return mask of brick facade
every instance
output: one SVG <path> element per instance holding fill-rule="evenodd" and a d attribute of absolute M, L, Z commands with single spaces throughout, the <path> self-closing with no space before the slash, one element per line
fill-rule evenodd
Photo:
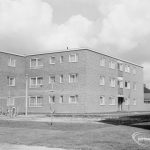
<path fill-rule="evenodd" d="M 28 96 L 29 94 L 28 103 L 28 112 L 33 113 L 48 113 L 51 111 L 57 113 L 94 113 L 118 111 L 139 111 L 144 110 L 143 85 L 143 68 L 135 64 L 105 55 L 91 50 L 85 49 L 80 49 L 78 50 L 64 51 L 58 52 L 41 54 L 24 56 L 15 55 L 1 52 L 0 59 L 0 63 L 1 67 L 0 74 L 1 74 L 0 79 L 1 86 L 0 87 L 1 99 L 0 99 L 2 111 L 6 111 L 9 97 L 10 99 L 14 98 L 14 104 L 18 112 L 25 112 L 25 76 L 28 75 Z M 10 58 L 15 61 L 15 67 L 7 66 Z M 13 82 L 13 77 L 15 77 L 15 85 L 10 87 L 8 82 Z M 100 61 L 103 59 L 103 62 Z"/>

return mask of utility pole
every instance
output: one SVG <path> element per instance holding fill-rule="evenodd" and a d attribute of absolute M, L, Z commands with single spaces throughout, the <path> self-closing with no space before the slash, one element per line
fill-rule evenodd
<path fill-rule="evenodd" d="M 28 75 L 27 73 L 25 77 L 26 79 L 26 85 L 25 98 L 25 114 L 27 117 L 28 113 Z"/>

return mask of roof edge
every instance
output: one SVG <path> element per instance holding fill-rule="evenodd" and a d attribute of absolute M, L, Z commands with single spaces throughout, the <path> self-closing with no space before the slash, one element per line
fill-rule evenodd
<path fill-rule="evenodd" d="M 65 50 L 67 49 L 62 50 L 58 50 L 49 52 L 42 53 L 32 54 L 26 55 L 26 57 L 31 56 L 42 55 L 47 54 L 60 53 L 64 52 L 77 51 L 85 50 L 100 54 L 108 57 L 113 58 L 120 61 L 132 64 L 133 65 L 143 68 L 144 68 L 144 67 L 140 65 L 126 60 L 112 56 L 110 56 L 110 55 L 99 52 L 97 51 L 99 50 L 94 50 L 90 48 L 71 48 L 73 49 L 69 49 Z"/>
<path fill-rule="evenodd" d="M 71 49 L 57 50 L 49 52 L 42 53 L 32 54 L 24 55 L 8 52 L 0 51 L 0 53 L 2 53 L 14 55 L 22 57 L 34 56 L 39 55 L 51 54 L 56 53 L 68 52 L 73 51 L 78 51 L 85 50 L 100 54 L 114 59 L 127 63 L 134 65 L 139 67 L 144 68 L 144 67 L 140 65 L 126 60 L 112 56 L 111 56 L 107 54 L 102 53 L 97 50 L 94 50 L 90 48 L 73 48 Z"/>
<path fill-rule="evenodd" d="M 2 53 L 12 55 L 23 57 L 27 56 L 26 55 L 16 54 L 17 53 L 8 52 L 0 51 L 0 53 Z"/>

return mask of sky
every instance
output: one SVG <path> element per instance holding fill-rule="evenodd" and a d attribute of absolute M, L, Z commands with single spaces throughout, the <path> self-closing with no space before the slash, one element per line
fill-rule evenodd
<path fill-rule="evenodd" d="M 144 82 L 146 83 L 150 82 L 150 0 L 0 0 L 0 50 L 3 51 L 20 54 L 28 54 L 49 52 L 57 50 L 65 50 L 68 46 L 69 49 L 82 48 L 88 48 L 110 55 L 136 63 L 144 67 Z"/>

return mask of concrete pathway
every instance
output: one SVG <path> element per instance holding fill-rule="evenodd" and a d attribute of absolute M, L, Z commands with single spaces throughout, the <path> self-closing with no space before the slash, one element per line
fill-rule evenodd
<path fill-rule="evenodd" d="M 32 146 L 20 145 L 6 144 L 0 144 L 0 150 L 64 150 L 66 149 L 56 148 L 50 148 L 42 146 Z"/>
<path fill-rule="evenodd" d="M 44 116 L 32 115 L 26 116 L 20 115 L 22 116 L 19 116 L 12 118 L 5 116 L 0 116 L 0 120 L 5 120 L 20 121 L 29 121 L 44 122 L 56 122 L 71 123 L 98 123 L 96 122 L 101 120 L 101 118 L 88 118 L 72 117 L 49 117 L 42 115 Z"/>

